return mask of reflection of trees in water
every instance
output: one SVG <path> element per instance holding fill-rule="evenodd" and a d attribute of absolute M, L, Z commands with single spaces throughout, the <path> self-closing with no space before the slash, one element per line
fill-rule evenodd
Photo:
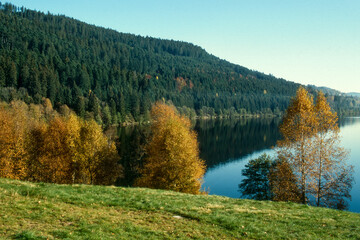
<path fill-rule="evenodd" d="M 207 168 L 211 168 L 219 164 L 225 163 L 234 160 L 258 150 L 269 148 L 275 146 L 276 142 L 280 137 L 278 130 L 278 125 L 281 119 L 265 118 L 258 119 L 237 119 L 231 120 L 227 119 L 221 120 L 200 120 L 195 123 L 195 130 L 198 134 L 200 153 L 200 157 L 206 161 Z M 146 142 L 146 136 L 150 135 L 150 130 L 149 126 L 138 125 L 118 128 L 118 139 L 117 143 L 119 155 L 121 156 L 121 163 L 124 168 L 124 178 L 119 180 L 118 184 L 128 186 L 132 185 L 133 181 L 139 176 L 137 169 L 142 163 L 142 158 L 144 154 L 144 146 Z"/>
<path fill-rule="evenodd" d="M 339 118 L 339 122 L 338 120 L 340 128 L 348 125 L 353 125 L 359 123 L 360 123 L 360 117 L 346 117 L 342 118 Z"/>
<path fill-rule="evenodd" d="M 122 127 L 118 128 L 118 135 L 119 137 L 117 143 L 118 152 L 121 157 L 120 163 L 122 164 L 124 173 L 124 178 L 120 179 L 116 184 L 126 186 L 131 186 L 136 178 L 139 176 L 138 168 L 142 166 L 142 159 L 145 153 L 144 147 L 146 142 L 147 137 L 150 132 L 150 127 L 145 125 L 135 126 Z"/>
<path fill-rule="evenodd" d="M 231 120 L 227 119 L 223 120 L 201 120 L 196 123 L 195 129 L 198 134 L 200 153 L 200 157 L 205 160 L 208 168 L 234 160 L 256 151 L 266 149 L 275 146 L 276 142 L 280 137 L 278 130 L 278 124 L 280 123 L 280 119 L 276 118 L 261 118 L 257 119 L 243 119 Z"/>

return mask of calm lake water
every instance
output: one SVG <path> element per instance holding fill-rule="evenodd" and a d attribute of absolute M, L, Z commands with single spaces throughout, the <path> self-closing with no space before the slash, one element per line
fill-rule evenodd
<path fill-rule="evenodd" d="M 275 146 L 276 142 L 280 137 L 278 130 L 278 125 L 281 119 L 245 119 L 243 120 L 228 120 L 200 121 L 196 123 L 195 129 L 198 133 L 201 154 L 201 158 L 205 160 L 208 168 L 204 178 L 203 188 L 211 194 L 238 198 L 242 196 L 238 190 L 238 185 L 243 179 L 241 172 L 249 160 L 256 158 L 265 153 L 272 155 L 274 153 L 271 147 Z M 348 163 L 354 166 L 355 170 L 354 174 L 355 182 L 351 191 L 352 199 L 349 203 L 349 211 L 360 212 L 360 117 L 350 117 L 341 119 L 340 124 L 342 138 L 341 145 L 351 151 L 349 156 Z"/>

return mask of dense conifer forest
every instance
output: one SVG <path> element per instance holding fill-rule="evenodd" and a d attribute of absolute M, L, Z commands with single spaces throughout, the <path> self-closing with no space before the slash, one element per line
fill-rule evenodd
<path fill-rule="evenodd" d="M 43 97 L 49 98 L 55 107 L 65 104 L 75 110 L 80 116 L 91 115 L 98 121 L 106 122 L 131 121 L 140 121 L 148 117 L 148 112 L 152 103 L 160 99 L 171 101 L 184 112 L 189 114 L 193 109 L 198 113 L 211 115 L 255 113 L 281 111 L 285 109 L 291 95 L 295 94 L 298 84 L 293 83 L 241 67 L 218 58 L 209 54 L 203 49 L 190 43 L 152 38 L 120 33 L 112 30 L 94 26 L 63 16 L 52 15 L 16 7 L 9 4 L 1 5 L 0 18 L 0 74 L 1 100 L 9 101 L 14 97 L 28 102 L 39 103 Z"/>
<path fill-rule="evenodd" d="M 55 108 L 66 104 L 82 117 L 95 119 L 99 123 L 107 125 L 123 122 L 140 122 L 148 120 L 151 104 L 160 99 L 172 102 L 182 114 L 190 116 L 237 116 L 251 114 L 277 114 L 284 111 L 299 85 L 294 83 L 255 71 L 233 64 L 209 54 L 203 48 L 185 42 L 144 37 L 119 32 L 87 24 L 65 16 L 39 12 L 0 3 L 0 100 L 9 102 L 15 98 L 30 103 L 39 103 L 43 97 L 49 98 Z"/>

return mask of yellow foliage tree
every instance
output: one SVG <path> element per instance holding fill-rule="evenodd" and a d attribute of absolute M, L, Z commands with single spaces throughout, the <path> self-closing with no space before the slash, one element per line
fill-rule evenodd
<path fill-rule="evenodd" d="M 312 176 L 314 180 L 310 186 L 310 189 L 316 200 L 315 204 L 318 206 L 339 207 L 343 209 L 342 198 L 350 198 L 350 192 L 352 185 L 352 173 L 353 171 L 352 166 L 347 166 L 346 161 L 349 152 L 340 146 L 340 130 L 337 123 L 338 120 L 336 112 L 332 112 L 330 107 L 323 93 L 319 92 L 316 102 L 315 107 L 316 118 L 317 122 L 316 127 L 317 131 L 312 144 L 314 148 Z"/>
<path fill-rule="evenodd" d="M 76 153 L 76 144 L 75 142 L 78 138 L 80 126 L 75 116 L 68 118 L 59 116 L 52 119 L 48 124 L 44 122 L 35 127 L 30 131 L 28 145 L 29 152 L 28 171 L 28 180 L 57 183 L 65 183 L 69 184 L 73 182 L 74 166 L 74 161 Z"/>
<path fill-rule="evenodd" d="M 15 101 L 10 104 L 0 103 L 0 177 L 57 183 L 75 183 L 98 184 L 113 184 L 122 171 L 118 163 L 119 159 L 114 142 L 108 139 L 103 133 L 101 127 L 93 121 L 84 121 L 72 113 L 70 109 L 65 106 L 61 109 L 66 109 L 66 114 L 62 116 L 52 109 L 51 101 L 47 99 L 43 99 L 43 105 L 30 104 L 30 106 L 20 101 Z"/>
<path fill-rule="evenodd" d="M 344 161 L 348 154 L 340 145 L 339 132 L 336 113 L 332 112 L 330 107 L 326 100 L 324 94 L 320 92 L 317 97 L 316 105 L 314 105 L 312 98 L 304 88 L 300 87 L 297 92 L 296 97 L 292 100 L 280 126 L 280 131 L 283 137 L 278 143 L 278 157 L 287 163 L 296 178 L 296 182 L 300 193 L 300 203 L 308 203 L 310 199 L 316 199 L 315 205 L 319 205 L 334 207 L 339 204 L 343 206 L 343 198 L 350 198 L 350 191 L 352 184 L 352 166 L 348 167 Z M 274 183 L 280 184 L 284 184 L 284 182 L 274 181 Z M 280 200 L 286 198 L 285 196 L 280 196 Z"/>
<path fill-rule="evenodd" d="M 151 114 L 153 120 L 152 127 L 152 135 L 150 140 L 146 147 L 147 155 L 143 169 L 141 171 L 142 176 L 135 182 L 136 186 L 171 190 L 175 191 L 195 194 L 199 194 L 200 192 L 202 178 L 205 171 L 205 166 L 204 161 L 199 158 L 199 153 L 196 133 L 190 129 L 190 120 L 178 115 L 174 107 L 158 102 L 152 107 Z"/>
<path fill-rule="evenodd" d="M 295 175 L 299 178 L 298 182 L 301 196 L 301 202 L 306 204 L 306 193 L 309 187 L 309 175 L 310 175 L 313 163 L 312 152 L 308 150 L 312 149 L 312 138 L 315 133 L 315 129 L 316 121 L 314 109 L 313 99 L 304 88 L 301 87 L 297 90 L 296 97 L 292 99 L 283 119 L 282 123 L 279 127 L 280 132 L 284 138 L 276 143 L 279 147 L 278 152 L 279 159 L 286 159 L 290 164 Z"/>
<path fill-rule="evenodd" d="M 3 104 L 0 107 L 0 177 L 18 179 L 24 179 L 26 175 L 26 151 L 24 143 L 25 143 L 24 138 L 25 139 L 27 127 L 29 123 L 28 118 L 28 109 L 25 103 L 19 101 L 15 101 L 10 104 L 11 105 Z"/>
<path fill-rule="evenodd" d="M 30 132 L 29 145 L 29 162 L 28 167 L 30 180 L 58 183 L 70 183 L 99 184 L 108 185 L 113 184 L 120 173 L 120 165 L 118 165 L 118 155 L 115 146 L 113 142 L 108 142 L 107 138 L 103 133 L 101 127 L 94 121 L 85 121 L 74 115 L 75 114 L 71 114 L 65 117 L 61 116 L 54 117 L 48 124 L 40 124 Z"/>
<path fill-rule="evenodd" d="M 103 133 L 100 125 L 99 125 L 93 120 L 88 121 L 84 121 L 80 131 L 78 142 L 77 155 L 76 159 L 79 166 L 79 179 L 81 183 L 92 184 L 101 184 L 106 185 L 113 184 L 119 175 L 121 170 L 118 164 L 119 159 L 114 142 L 110 142 Z"/>
<path fill-rule="evenodd" d="M 301 198 L 299 190 L 297 185 L 297 181 L 289 164 L 286 160 L 282 159 L 278 159 L 270 169 L 269 177 L 269 181 L 270 189 L 273 201 L 285 201 L 300 202 Z"/>

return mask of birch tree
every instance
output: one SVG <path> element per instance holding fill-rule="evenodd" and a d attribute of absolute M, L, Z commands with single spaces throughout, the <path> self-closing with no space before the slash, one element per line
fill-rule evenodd
<path fill-rule="evenodd" d="M 297 175 L 300 194 L 300 202 L 305 204 L 307 201 L 306 194 L 309 190 L 310 173 L 314 164 L 312 154 L 312 138 L 315 134 L 315 129 L 316 121 L 314 109 L 313 99 L 304 88 L 300 87 L 297 91 L 295 98 L 292 99 L 283 119 L 283 121 L 279 128 L 283 138 L 282 140 L 278 141 L 278 159 L 285 159 L 290 165 L 296 177 Z"/>
<path fill-rule="evenodd" d="M 151 129 L 152 135 L 146 147 L 147 155 L 143 169 L 141 171 L 142 176 L 136 181 L 135 185 L 145 187 L 170 190 L 195 194 L 199 194 L 203 175 L 205 170 L 204 162 L 199 157 L 199 153 L 196 133 L 190 129 L 190 120 L 178 115 L 174 107 L 158 102 L 152 108 L 151 113 L 153 121 Z"/>
<path fill-rule="evenodd" d="M 346 162 L 349 152 L 340 146 L 340 130 L 337 123 L 338 119 L 336 112 L 332 111 L 323 93 L 319 92 L 315 106 L 316 120 L 316 134 L 313 139 L 314 155 L 312 177 L 314 180 L 311 186 L 311 192 L 315 199 L 315 205 L 339 208 L 343 208 L 342 199 L 345 198 L 350 198 L 350 192 L 352 185 L 353 177 L 352 179 L 353 167 L 346 164 Z"/>
<path fill-rule="evenodd" d="M 278 158 L 284 161 L 291 169 L 300 194 L 300 203 L 308 203 L 319 206 L 324 206 L 336 208 L 345 208 L 345 198 L 351 198 L 350 193 L 353 181 L 353 167 L 346 164 L 346 160 L 348 155 L 348 151 L 341 147 L 340 132 L 337 122 L 338 118 L 336 113 L 332 111 L 323 93 L 319 92 L 317 98 L 316 104 L 313 103 L 313 99 L 304 88 L 300 87 L 297 92 L 296 97 L 292 100 L 288 109 L 279 128 L 284 139 L 278 141 Z M 278 185 L 284 182 L 275 181 L 274 189 L 279 189 Z M 287 198 L 283 196 L 279 196 L 283 200 Z"/>

